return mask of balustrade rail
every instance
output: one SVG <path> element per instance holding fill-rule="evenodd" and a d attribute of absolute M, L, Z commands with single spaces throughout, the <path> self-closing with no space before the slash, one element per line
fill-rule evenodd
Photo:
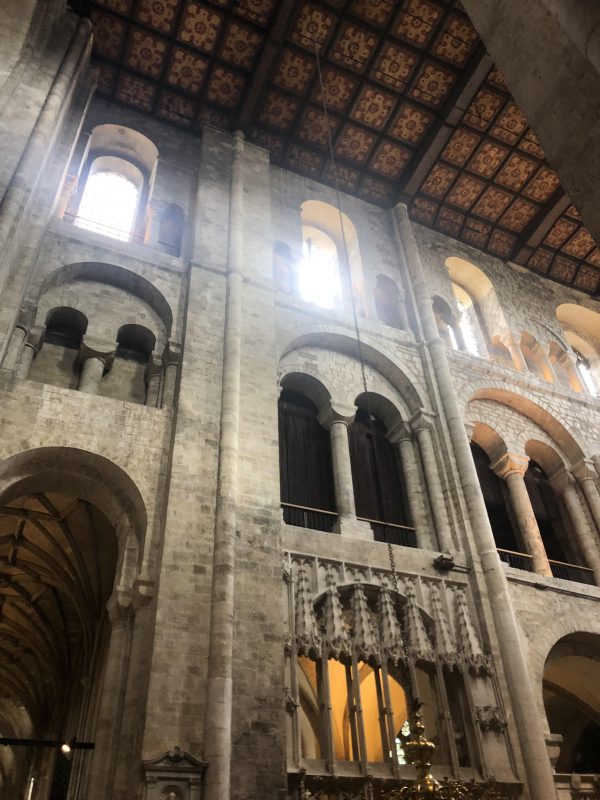
<path fill-rule="evenodd" d="M 284 522 L 290 525 L 328 532 L 332 532 L 333 528 L 338 516 L 336 512 L 322 509 L 318 509 L 285 502 L 281 502 L 283 513 Z"/>
<path fill-rule="evenodd" d="M 549 560 L 549 562 L 553 577 L 586 584 L 591 585 L 595 585 L 593 570 L 587 567 L 554 560 Z M 530 555 L 509 550 L 497 548 L 501 560 L 505 563 L 514 568 L 526 571 L 532 572 L 532 558 Z"/>
<path fill-rule="evenodd" d="M 359 520 L 370 523 L 374 536 L 375 540 L 381 542 L 408 547 L 417 548 L 416 532 L 415 529 L 409 526 L 375 520 L 367 518 L 359 517 Z"/>

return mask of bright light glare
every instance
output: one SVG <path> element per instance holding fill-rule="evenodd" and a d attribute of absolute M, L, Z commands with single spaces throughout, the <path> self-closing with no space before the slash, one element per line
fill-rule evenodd
<path fill-rule="evenodd" d="M 338 304 L 340 293 L 340 283 L 336 253 L 323 250 L 309 240 L 303 242 L 303 257 L 299 271 L 299 289 L 303 299 L 326 309 L 334 308 Z"/>
<path fill-rule="evenodd" d="M 599 391 L 589 366 L 583 358 L 577 358 L 577 365 L 578 371 L 589 393 L 596 397 L 599 397 Z"/>
<path fill-rule="evenodd" d="M 469 311 L 460 300 L 457 300 L 460 315 L 460 319 L 459 323 L 466 350 L 473 355 L 480 356 L 480 349 L 478 343 L 477 338 L 473 324 L 469 316 Z"/>
<path fill-rule="evenodd" d="M 90 176 L 85 187 L 75 224 L 84 229 L 95 231 L 120 240 L 129 241 L 133 227 L 138 197 L 138 190 L 132 182 L 119 173 L 108 171 L 101 171 Z"/>
<path fill-rule="evenodd" d="M 65 742 L 61 746 L 61 752 L 66 755 L 70 753 L 71 752 L 71 748 L 70 744 Z"/>

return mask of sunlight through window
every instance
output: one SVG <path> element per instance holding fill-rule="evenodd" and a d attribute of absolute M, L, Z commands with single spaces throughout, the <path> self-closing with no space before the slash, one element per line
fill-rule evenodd
<path fill-rule="evenodd" d="M 76 222 L 79 227 L 106 235 L 124 241 L 130 241 L 135 218 L 138 199 L 138 191 L 135 185 L 121 174 L 111 171 L 99 171 L 89 177 L 85 187 Z"/>
<path fill-rule="evenodd" d="M 599 397 L 599 390 L 590 368 L 588 361 L 580 354 L 576 352 L 577 362 L 577 369 L 585 386 L 589 393 L 596 397 Z"/>
<path fill-rule="evenodd" d="M 309 238 L 303 242 L 303 257 L 299 272 L 299 289 L 303 299 L 326 309 L 331 309 L 338 305 L 340 296 L 340 285 L 337 254 L 334 250 L 326 250 L 315 244 L 313 240 Z"/>
<path fill-rule="evenodd" d="M 459 299 L 457 301 L 460 317 L 459 323 L 465 347 L 468 352 L 479 357 L 480 353 L 480 350 L 474 326 L 469 316 L 471 310 L 466 308 L 464 304 Z"/>

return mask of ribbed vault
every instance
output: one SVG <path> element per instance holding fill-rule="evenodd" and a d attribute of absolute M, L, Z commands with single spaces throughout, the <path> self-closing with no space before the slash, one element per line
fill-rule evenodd
<path fill-rule="evenodd" d="M 34 736 L 56 738 L 75 735 L 77 731 L 66 730 L 65 726 L 75 724 L 76 706 L 80 701 L 82 682 L 94 669 L 106 604 L 112 589 L 117 558 L 117 543 L 113 528 L 102 512 L 88 502 L 72 495 L 46 492 L 22 497 L 0 506 L 0 735 L 20 737 Z M 15 768 L 20 753 L 3 756 L 0 751 L 0 786 L 8 787 L 11 767 Z"/>

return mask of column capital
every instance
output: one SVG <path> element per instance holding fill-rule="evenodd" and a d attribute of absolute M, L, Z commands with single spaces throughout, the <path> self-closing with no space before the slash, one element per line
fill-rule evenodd
<path fill-rule="evenodd" d="M 77 357 L 77 362 L 82 365 L 87 360 L 91 358 L 95 358 L 103 362 L 106 370 L 111 368 L 118 346 L 118 342 L 109 342 L 102 340 L 84 336 L 79 349 Z"/>
<path fill-rule="evenodd" d="M 167 343 L 163 352 L 162 361 L 165 366 L 178 365 L 181 359 L 182 347 L 181 343 L 171 340 L 170 339 Z"/>
<path fill-rule="evenodd" d="M 387 433 L 387 439 L 393 444 L 398 444 L 404 440 L 408 440 L 412 442 L 413 436 L 411 428 L 403 421 L 399 420 Z"/>
<path fill-rule="evenodd" d="M 576 483 L 573 473 L 562 466 L 548 478 L 548 483 L 560 494 L 564 494 L 569 488 L 573 488 Z"/>
<path fill-rule="evenodd" d="M 523 476 L 527 470 L 530 458 L 525 454 L 519 454 L 506 452 L 498 458 L 494 460 L 490 463 L 490 467 L 497 475 L 505 480 L 511 474 L 517 473 Z"/>
<path fill-rule="evenodd" d="M 394 207 L 396 211 L 399 215 L 405 216 L 408 220 L 408 207 L 406 203 L 404 202 L 398 202 Z"/>
<path fill-rule="evenodd" d="M 431 431 L 433 428 L 436 415 L 430 412 L 420 410 L 410 418 L 410 427 L 416 434 L 423 430 Z"/>
<path fill-rule="evenodd" d="M 572 471 L 579 483 L 582 483 L 586 481 L 594 481 L 598 476 L 597 470 L 593 460 L 584 458 L 579 461 L 573 466 Z"/>
<path fill-rule="evenodd" d="M 44 329 L 38 326 L 30 327 L 26 334 L 25 345 L 30 347 L 37 353 L 40 349 L 42 345 L 43 341 L 43 337 Z"/>
<path fill-rule="evenodd" d="M 341 422 L 347 426 L 351 425 L 354 420 L 356 414 L 357 408 L 345 403 L 334 401 L 322 407 L 318 414 L 318 420 L 324 428 L 329 429 L 331 425 L 337 422 Z"/>

